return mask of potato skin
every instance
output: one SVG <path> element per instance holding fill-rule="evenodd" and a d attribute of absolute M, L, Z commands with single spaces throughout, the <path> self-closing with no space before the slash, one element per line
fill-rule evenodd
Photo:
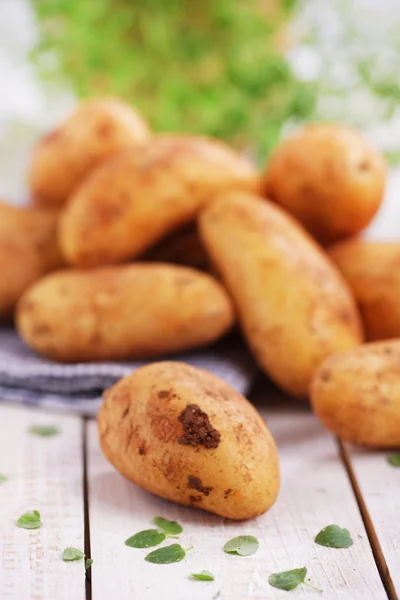
<path fill-rule="evenodd" d="M 64 265 L 58 244 L 56 231 L 58 215 L 53 211 L 14 206 L 0 201 L 0 321 L 7 321 L 12 318 L 15 306 L 26 289 L 45 274 Z"/>
<path fill-rule="evenodd" d="M 17 325 L 19 333 L 30 347 L 49 358 L 65 362 L 148 358 L 205 345 L 216 340 L 228 331 L 233 321 L 232 306 L 222 286 L 209 275 L 188 268 L 154 263 L 137 263 L 129 266 L 111 267 L 90 271 L 67 271 L 56 273 L 40 281 L 28 291 L 20 301 L 17 311 Z"/>
<path fill-rule="evenodd" d="M 310 388 L 310 393 L 312 408 L 325 426 L 345 441 L 367 446 L 385 448 L 400 447 L 400 340 L 366 344 L 354 349 L 328 358 L 316 373 Z"/>
<path fill-rule="evenodd" d="M 257 361 L 278 385 L 296 397 L 305 397 L 314 371 L 327 356 L 362 343 L 362 334 L 358 313 L 352 296 L 340 274 L 311 237 L 288 215 L 271 202 L 243 193 L 231 193 L 219 198 L 204 210 L 199 219 L 200 234 L 216 270 L 220 274 L 236 306 L 240 323 Z"/>
<path fill-rule="evenodd" d="M 163 240 L 156 246 L 152 248 L 144 255 L 143 259 L 147 260 L 165 262 L 184 265 L 202 270 L 209 271 L 210 267 L 209 260 L 207 254 L 196 227 L 192 226 L 188 226 L 172 234 Z"/>
<path fill-rule="evenodd" d="M 392 242 L 373 242 L 353 239 L 332 246 L 328 251 L 330 256 L 342 273 L 351 288 L 358 305 L 364 323 L 367 339 L 374 341 L 400 337 L 400 306 L 399 302 L 400 294 L 400 243 Z"/>
<path fill-rule="evenodd" d="M 68 117 L 62 125 L 45 136 L 39 141 L 34 151 L 29 173 L 29 185 L 34 203 L 39 206 L 50 207 L 62 207 L 76 187 L 94 166 L 115 153 L 147 141 L 150 136 L 148 125 L 137 111 L 129 105 L 116 98 L 97 98 L 81 102 L 72 115 Z"/>
<path fill-rule="evenodd" d="M 279 465 L 275 443 L 263 419 L 246 399 L 221 379 L 206 371 L 179 362 L 160 362 L 145 366 L 120 381 L 106 393 L 97 419 L 101 448 L 107 459 L 125 476 L 146 490 L 177 503 L 203 509 L 231 519 L 250 519 L 262 514 L 274 504 L 279 490 Z"/>
<path fill-rule="evenodd" d="M 60 241 L 66 260 L 73 265 L 85 268 L 118 263 L 138 257 L 170 233 L 193 221 L 201 206 L 209 201 L 216 192 L 234 187 L 241 189 L 258 189 L 260 184 L 258 173 L 247 161 L 222 143 L 206 138 L 186 136 L 159 136 L 144 148 L 123 153 L 99 167 L 77 191 L 66 208 L 61 220 Z"/>
<path fill-rule="evenodd" d="M 288 211 L 323 244 L 334 242 L 357 233 L 367 226 L 377 211 L 383 198 L 387 168 L 383 156 L 376 150 L 356 131 L 348 127 L 336 124 L 314 124 L 303 128 L 280 144 L 272 155 L 266 166 L 264 184 L 264 189 L 266 196 L 283 206 Z"/>

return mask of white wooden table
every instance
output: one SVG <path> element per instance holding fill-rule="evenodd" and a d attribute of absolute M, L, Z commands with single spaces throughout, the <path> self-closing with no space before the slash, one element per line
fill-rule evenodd
<path fill-rule="evenodd" d="M 0 471 L 9 479 L 0 485 L 0 600 L 158 600 L 162 598 L 210 600 L 220 591 L 220 598 L 229 600 L 283 598 L 289 593 L 268 586 L 268 575 L 274 572 L 307 566 L 310 583 L 322 589 L 324 598 L 362 600 L 396 598 L 400 592 L 400 470 L 387 464 L 387 453 L 366 451 L 339 444 L 304 406 L 290 401 L 264 382 L 252 396 L 268 424 L 278 444 L 281 464 L 282 484 L 279 499 L 270 511 L 254 521 L 234 523 L 194 509 L 179 507 L 148 494 L 123 478 L 103 457 L 99 449 L 95 421 L 0 404 Z M 151 527 L 152 518 L 158 515 L 179 521 L 185 528 L 180 540 L 183 547 L 194 546 L 183 562 L 170 565 L 154 565 L 143 561 L 147 551 L 126 547 L 123 541 L 132 534 Z M 314 536 L 327 524 L 337 524 L 350 530 L 355 545 L 348 549 L 331 549 L 315 545 Z M 221 549 L 227 540 L 239 534 L 253 534 L 260 540 L 259 552 L 249 557 L 228 556 Z M 77 546 L 95 561 L 87 578 L 83 563 L 63 563 L 60 557 L 66 546 Z M 25 510 L 40 510 L 43 523 L 42 529 L 29 531 L 17 527 L 15 521 Z M 43 438 L 27 433 L 33 424 L 55 424 L 61 431 L 55 437 Z M 188 580 L 189 573 L 209 569 L 216 577 L 212 583 Z M 301 598 L 317 593 L 301 586 L 289 594 Z"/>

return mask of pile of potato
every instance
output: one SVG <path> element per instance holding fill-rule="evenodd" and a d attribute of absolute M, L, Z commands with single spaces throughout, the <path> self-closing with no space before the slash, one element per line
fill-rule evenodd
<path fill-rule="evenodd" d="M 115 98 L 84 101 L 64 123 L 37 143 L 30 168 L 31 207 L 19 209 L 0 204 L 0 319 L 14 318 L 20 335 L 33 350 L 51 359 L 65 362 L 156 358 L 213 343 L 238 324 L 260 368 L 288 393 L 302 400 L 310 396 L 312 408 L 325 425 L 342 439 L 371 446 L 383 447 L 400 446 L 400 310 L 397 300 L 400 289 L 400 243 L 373 243 L 354 237 L 366 227 L 380 207 L 387 172 L 384 158 L 357 132 L 341 125 L 319 124 L 305 127 L 278 146 L 262 173 L 228 146 L 214 139 L 180 134 L 153 134 L 137 111 Z M 98 419 L 102 451 L 122 473 L 148 490 L 175 501 L 239 519 L 259 515 L 274 503 L 280 486 L 276 447 L 263 420 L 246 400 L 213 375 L 183 364 L 162 361 L 142 368 L 107 391 Z"/>

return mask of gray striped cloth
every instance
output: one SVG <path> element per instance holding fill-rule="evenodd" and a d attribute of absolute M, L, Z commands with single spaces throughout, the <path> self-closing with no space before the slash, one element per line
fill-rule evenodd
<path fill-rule="evenodd" d="M 14 329 L 2 327 L 0 331 L 0 400 L 8 402 L 17 402 L 50 409 L 95 416 L 101 403 L 102 392 L 113 385 L 117 380 L 129 374 L 134 370 L 146 364 L 149 361 L 121 362 L 108 362 L 65 364 L 50 361 L 35 354 L 25 345 Z M 256 367 L 243 343 L 236 336 L 232 336 L 209 348 L 167 357 L 164 359 L 184 362 L 207 370 L 222 378 L 244 395 L 248 394 L 257 371 Z"/>

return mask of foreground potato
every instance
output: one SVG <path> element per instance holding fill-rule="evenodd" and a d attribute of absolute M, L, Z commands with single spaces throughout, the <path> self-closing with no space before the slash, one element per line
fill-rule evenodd
<path fill-rule="evenodd" d="M 130 266 L 86 271 L 68 271 L 57 273 L 42 280 L 27 292 L 20 302 L 17 312 L 17 324 L 19 332 L 29 346 L 41 354 L 59 361 L 82 361 L 132 359 L 142 359 L 202 346 L 214 341 L 226 333 L 232 324 L 233 316 L 231 304 L 222 287 L 212 277 L 188 268 L 169 265 L 137 263 Z"/>
<path fill-rule="evenodd" d="M 373 447 L 400 447 L 400 340 L 386 342 L 370 343 L 332 357 L 325 361 L 315 376 L 311 386 L 310 393 L 313 410 L 327 428 L 346 441 Z"/>
<path fill-rule="evenodd" d="M 249 519 L 262 514 L 274 504 L 279 490 L 279 470 L 276 446 L 262 418 L 248 401 L 221 379 L 203 370 L 179 362 L 160 362 L 143 367 L 120 381 L 106 393 L 98 417 L 98 425 L 101 447 L 106 458 L 125 476 L 143 488 L 164 498 L 185 505 L 201 508 L 231 519 Z"/>
<path fill-rule="evenodd" d="M 26 289 L 45 274 L 54 269 L 61 267 L 63 263 L 56 236 L 57 214 L 52 211 L 48 211 L 37 209 L 16 207 L 0 201 L 0 321 L 9 320 L 12 316 L 16 304 Z"/>
<path fill-rule="evenodd" d="M 191 222 L 204 204 L 210 201 L 217 191 L 234 188 L 254 190 L 259 188 L 259 178 L 257 172 L 247 161 L 220 142 L 207 138 L 184 136 L 159 136 L 144 148 L 121 154 L 97 169 L 85 183 L 77 190 L 66 209 L 61 222 L 61 245 L 66 258 L 71 264 L 83 267 L 90 267 L 121 262 L 140 255 L 170 233 Z"/>
<path fill-rule="evenodd" d="M 386 166 L 382 155 L 369 145 L 367 141 L 356 131 L 342 125 L 326 124 L 318 124 L 305 127 L 279 145 L 268 162 L 265 175 L 265 191 L 267 196 L 281 205 L 291 213 L 321 242 L 329 243 L 354 234 L 365 228 L 374 216 L 382 201 L 386 174 Z"/>
<path fill-rule="evenodd" d="M 329 249 L 329 254 L 341 271 L 351 288 L 358 304 L 364 322 L 367 338 L 371 340 L 382 340 L 400 336 L 400 243 L 363 241 L 354 239 L 337 244 Z"/>
<path fill-rule="evenodd" d="M 243 193 L 231 193 L 219 198 L 202 213 L 199 220 L 201 234 L 207 250 L 235 303 L 243 330 L 259 364 L 277 383 L 294 396 L 305 397 L 314 371 L 328 355 L 359 345 L 362 337 L 358 313 L 353 299 L 344 280 L 322 251 L 298 224 L 272 203 Z"/>
<path fill-rule="evenodd" d="M 34 203 L 47 207 L 59 207 L 64 204 L 72 192 L 92 168 L 115 153 L 148 140 L 150 136 L 148 126 L 134 108 L 118 99 L 110 98 L 97 98 L 82 102 L 71 116 L 59 127 L 41 139 L 35 148 L 29 174 L 29 183 Z"/>

